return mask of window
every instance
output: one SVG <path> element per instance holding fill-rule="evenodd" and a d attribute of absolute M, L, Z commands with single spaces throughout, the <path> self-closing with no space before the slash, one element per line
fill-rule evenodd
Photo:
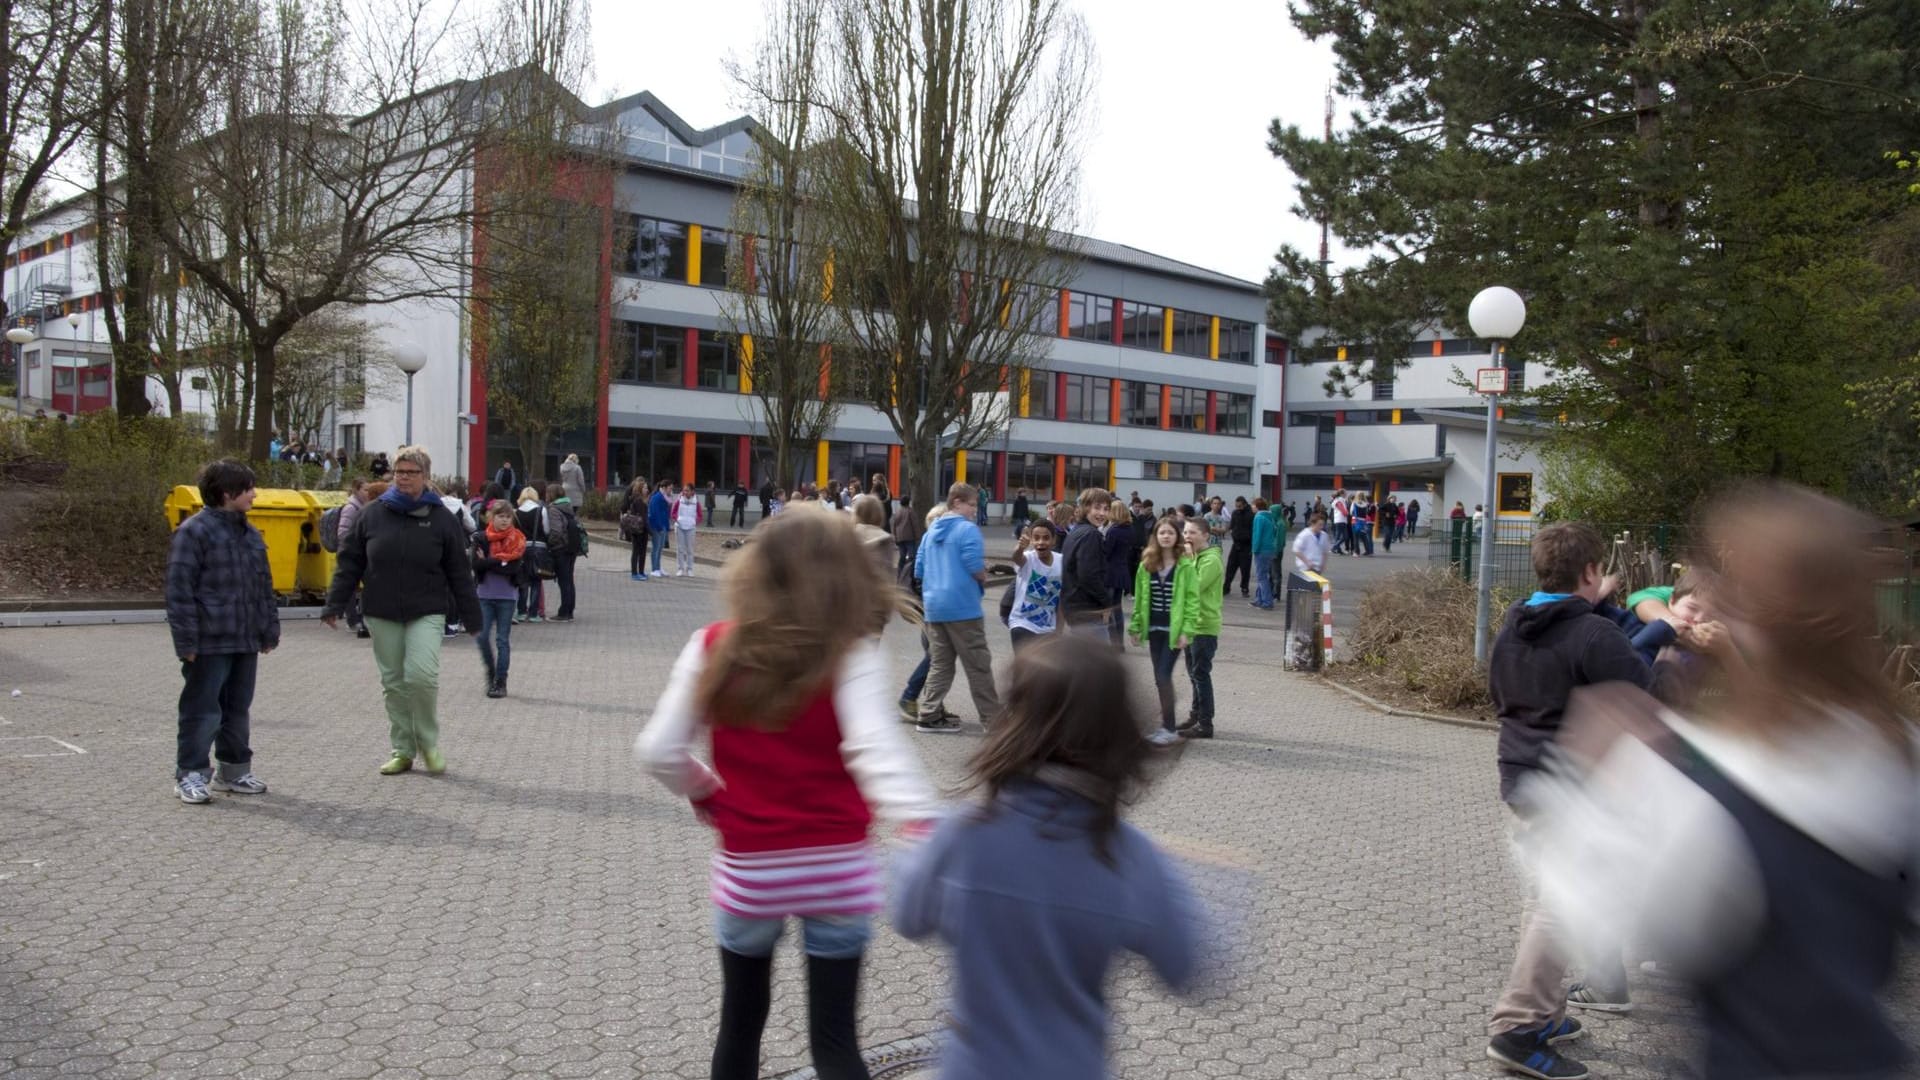
<path fill-rule="evenodd" d="M 683 374 L 685 331 L 680 328 L 622 320 L 614 323 L 611 365 L 612 379 L 616 381 L 678 386 L 684 385 Z"/>
<path fill-rule="evenodd" d="M 1208 315 L 1197 312 L 1176 310 L 1174 314 L 1173 353 L 1203 359 L 1209 357 L 1211 319 Z"/>
<path fill-rule="evenodd" d="M 1114 301 L 1110 298 L 1072 291 L 1069 295 L 1067 336 L 1088 341 L 1109 343 L 1113 341 Z"/>
<path fill-rule="evenodd" d="M 1270 365 L 1285 365 L 1287 357 L 1287 344 L 1284 339 L 1270 335 L 1266 340 L 1265 345 L 1266 363 Z"/>
<path fill-rule="evenodd" d="M 1075 497 L 1079 491 L 1093 487 L 1105 488 L 1108 482 L 1109 459 L 1092 457 L 1070 456 L 1066 460 L 1066 497 Z"/>
<path fill-rule="evenodd" d="M 355 458 L 364 453 L 365 443 L 365 424 L 348 424 L 340 426 L 340 446 L 346 450 L 350 456 Z"/>
<path fill-rule="evenodd" d="M 686 227 L 678 223 L 636 215 L 628 217 L 627 224 L 616 238 L 614 261 L 614 271 L 643 277 L 682 281 L 686 280 L 688 248 Z"/>
<path fill-rule="evenodd" d="M 1043 370 L 1032 370 L 1029 375 L 1028 384 L 1028 406 L 1027 415 L 1032 418 L 1055 418 L 1055 373 Z"/>
<path fill-rule="evenodd" d="M 1250 466 L 1216 466 L 1214 483 L 1223 484 L 1247 484 L 1252 482 L 1252 470 Z"/>
<path fill-rule="evenodd" d="M 1530 473 L 1497 473 L 1496 506 L 1497 513 L 1523 515 L 1532 513 L 1532 477 Z"/>
<path fill-rule="evenodd" d="M 1446 356 L 1485 354 L 1491 351 L 1491 342 L 1480 339 L 1470 339 L 1447 338 L 1442 341 L 1441 355 Z"/>
<path fill-rule="evenodd" d="M 1262 410 L 1262 425 L 1265 427 L 1279 427 L 1283 426 L 1283 418 L 1281 413 L 1276 410 Z"/>
<path fill-rule="evenodd" d="M 1168 397 L 1169 427 L 1175 430 L 1206 431 L 1206 391 L 1188 387 L 1169 387 L 1167 391 Z"/>
<path fill-rule="evenodd" d="M 713 331 L 700 331 L 697 340 L 697 385 L 703 388 L 739 391 L 739 357 L 730 334 Z"/>
<path fill-rule="evenodd" d="M 716 228 L 703 228 L 701 239 L 701 271 L 700 284 L 723 287 L 727 284 L 727 276 L 730 242 L 730 233 L 725 230 Z"/>
<path fill-rule="evenodd" d="M 1067 375 L 1066 379 L 1065 414 L 1063 418 L 1072 421 L 1107 423 L 1110 417 L 1111 383 L 1110 378 L 1082 375 Z"/>
<path fill-rule="evenodd" d="M 1312 412 L 1292 412 L 1290 416 L 1289 426 L 1300 427 L 1319 427 L 1320 420 L 1329 414 Z"/>
<path fill-rule="evenodd" d="M 1376 365 L 1371 382 L 1372 399 L 1378 401 L 1388 401 L 1393 400 L 1394 392 L 1394 376 L 1392 368 Z"/>
<path fill-rule="evenodd" d="M 1335 477 L 1331 474 L 1296 474 L 1285 476 L 1285 487 L 1293 489 L 1317 490 L 1336 491 Z"/>
<path fill-rule="evenodd" d="M 1049 494 L 1053 491 L 1054 455 L 1012 453 L 1007 455 L 1007 466 L 1006 483 L 1009 491 L 1025 488 L 1031 492 Z"/>
<path fill-rule="evenodd" d="M 1161 306 L 1126 301 L 1123 306 L 1124 316 L 1123 343 L 1133 347 L 1160 351 L 1162 345 L 1164 310 Z"/>
<path fill-rule="evenodd" d="M 1154 428 L 1159 427 L 1162 390 L 1161 384 L 1130 381 L 1125 384 L 1123 392 L 1122 415 L 1123 422 L 1130 426 Z"/>
<path fill-rule="evenodd" d="M 1252 365 L 1254 358 L 1256 327 L 1253 323 L 1222 318 L 1220 324 L 1219 360 Z"/>
<path fill-rule="evenodd" d="M 1323 415 L 1318 418 L 1314 465 L 1325 467 L 1333 466 L 1335 462 L 1336 426 L 1335 418 L 1330 415 Z"/>
<path fill-rule="evenodd" d="M 1217 396 L 1216 405 L 1217 433 L 1230 435 L 1252 435 L 1253 399 L 1251 395 L 1222 393 Z"/>

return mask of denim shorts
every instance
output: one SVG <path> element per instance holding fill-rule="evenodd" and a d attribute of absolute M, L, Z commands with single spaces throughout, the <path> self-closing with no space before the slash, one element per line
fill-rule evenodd
<path fill-rule="evenodd" d="M 861 956 L 871 936 L 871 918 L 866 915 L 801 917 L 805 954 L 825 959 L 843 959 Z M 715 908 L 715 934 L 720 946 L 729 952 L 750 957 L 770 956 L 783 933 L 786 920 L 782 918 L 747 918 Z"/>

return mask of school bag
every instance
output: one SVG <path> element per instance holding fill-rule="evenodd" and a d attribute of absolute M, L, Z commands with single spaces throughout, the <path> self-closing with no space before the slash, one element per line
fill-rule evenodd
<path fill-rule="evenodd" d="M 557 567 L 554 553 L 546 541 L 528 541 L 525 558 L 532 569 L 535 577 L 544 580 L 550 580 L 557 577 Z"/>
<path fill-rule="evenodd" d="M 319 521 L 319 543 L 323 550 L 332 553 L 337 553 L 339 549 L 339 525 L 343 504 L 329 509 L 322 514 Z"/>

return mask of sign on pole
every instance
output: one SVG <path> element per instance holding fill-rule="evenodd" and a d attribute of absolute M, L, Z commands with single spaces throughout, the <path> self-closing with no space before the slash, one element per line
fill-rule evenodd
<path fill-rule="evenodd" d="M 1509 370 L 1503 366 L 1477 369 L 1476 388 L 1478 393 L 1489 395 L 1500 395 L 1508 392 Z"/>

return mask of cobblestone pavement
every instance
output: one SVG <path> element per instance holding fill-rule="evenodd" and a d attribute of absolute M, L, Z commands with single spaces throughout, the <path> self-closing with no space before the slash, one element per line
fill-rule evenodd
<path fill-rule="evenodd" d="M 0 823 L 0 1072 L 15 1080 L 68 1075 L 107 1077 L 703 1077 L 718 1005 L 704 878 L 710 835 L 632 765 L 628 747 L 677 648 L 713 611 L 713 578 L 629 583 L 623 559 L 596 555 L 583 570 L 579 623 L 516 628 L 511 699 L 486 701 L 471 644 L 454 642 L 445 659 L 441 706 L 448 776 L 378 777 L 385 728 L 367 644 L 309 621 L 288 622 L 282 649 L 264 661 L 255 712 L 256 767 L 273 792 L 183 807 L 169 790 L 177 672 L 162 625 L 9 631 L 0 636 L 0 773 L 9 796 Z M 1277 631 L 1231 626 L 1216 665 L 1221 738 L 1184 748 L 1133 817 L 1185 860 L 1222 933 L 1220 989 L 1200 1000 L 1171 999 L 1131 967 L 1114 984 L 1116 1070 L 1125 1077 L 1488 1077 L 1481 1028 L 1516 939 L 1517 893 L 1504 857 L 1490 734 L 1379 716 L 1277 666 Z M 942 954 L 881 931 L 873 949 L 862 1009 L 868 1046 L 902 1045 L 938 1032 L 945 989 Z M 1630 1018 L 1598 1018 L 1583 1051 L 1601 1076 L 1679 1077 L 1685 1010 L 1656 986 L 1638 986 L 1646 1005 Z M 803 1004 L 792 943 L 784 945 L 765 1069 L 776 1076 L 806 1065 Z M 951 783 L 977 738 L 918 736 L 929 770 Z M 887 637 L 901 677 L 918 654 L 912 632 L 896 626 Z"/>

